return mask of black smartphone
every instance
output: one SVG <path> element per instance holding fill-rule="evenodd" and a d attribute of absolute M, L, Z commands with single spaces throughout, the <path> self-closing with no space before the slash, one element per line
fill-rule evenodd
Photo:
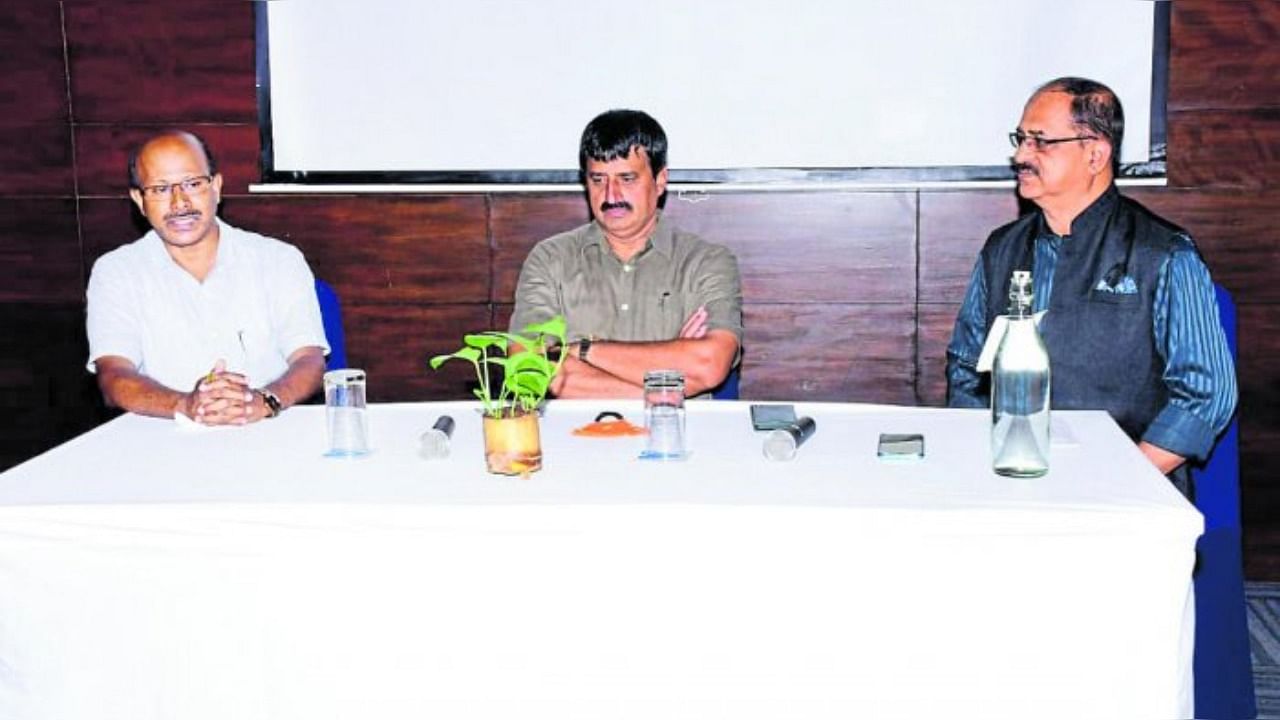
<path fill-rule="evenodd" d="M 758 431 L 764 431 L 780 429 L 796 422 L 796 416 L 794 406 L 789 404 L 751 404 L 750 409 L 753 428 Z"/>
<path fill-rule="evenodd" d="M 908 434 L 886 433 L 880 433 L 876 455 L 882 460 L 889 461 L 913 461 L 922 459 L 924 455 L 924 435 L 912 433 Z"/>

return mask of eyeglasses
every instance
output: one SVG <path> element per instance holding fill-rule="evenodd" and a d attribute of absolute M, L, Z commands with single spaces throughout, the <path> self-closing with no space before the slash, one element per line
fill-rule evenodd
<path fill-rule="evenodd" d="M 1008 134 L 1009 141 L 1015 149 L 1021 148 L 1024 144 L 1029 143 L 1035 152 L 1044 152 L 1051 146 L 1061 143 L 1088 140 L 1096 140 L 1096 136 L 1081 136 L 1058 138 L 1048 138 L 1036 135 L 1029 135 L 1019 130 Z"/>
<path fill-rule="evenodd" d="M 180 188 L 185 195 L 192 195 L 201 194 L 207 190 L 211 183 L 211 175 L 193 177 L 171 184 L 160 184 L 142 187 L 141 190 L 145 197 L 152 199 L 163 199 L 169 197 L 175 187 Z"/>

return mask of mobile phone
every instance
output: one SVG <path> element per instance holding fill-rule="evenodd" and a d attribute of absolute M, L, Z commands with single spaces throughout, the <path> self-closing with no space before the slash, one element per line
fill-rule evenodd
<path fill-rule="evenodd" d="M 925 450 L 923 435 L 912 433 L 905 434 L 893 433 L 880 433 L 877 450 L 877 457 L 885 461 L 913 461 L 923 459 Z"/>
<path fill-rule="evenodd" d="M 797 419 L 794 406 L 790 404 L 751 404 L 750 409 L 753 428 L 757 431 L 766 431 L 780 429 L 795 423 Z"/>

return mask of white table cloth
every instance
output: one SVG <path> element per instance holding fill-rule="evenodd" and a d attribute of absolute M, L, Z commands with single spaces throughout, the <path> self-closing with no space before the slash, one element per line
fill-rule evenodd
<path fill-rule="evenodd" d="M 180 430 L 173 422 L 126 415 L 0 476 L 0 717 L 12 720 L 459 718 L 775 718 L 779 717 L 1172 718 L 1191 715 L 1192 567 L 1201 518 L 1142 457 L 1104 412 L 1056 412 L 1050 474 L 1040 479 L 1006 479 L 991 473 L 986 412 L 800 403 L 819 429 L 790 464 L 765 461 L 745 403 L 691 402 L 688 462 L 664 464 L 636 460 L 642 439 L 575 438 L 569 431 L 609 408 L 641 421 L 638 402 L 552 402 L 543 420 L 544 470 L 524 480 L 485 473 L 478 415 L 472 402 L 371 406 L 372 455 L 356 460 L 324 458 L 324 409 L 304 406 L 244 429 Z M 880 432 L 923 432 L 925 461 L 890 466 L 874 456 Z M 443 412 L 458 420 L 450 458 L 429 463 L 416 455 L 418 436 Z"/>

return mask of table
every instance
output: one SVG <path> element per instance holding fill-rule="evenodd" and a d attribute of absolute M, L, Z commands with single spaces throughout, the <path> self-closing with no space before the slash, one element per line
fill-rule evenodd
<path fill-rule="evenodd" d="M 1173 718 L 1191 716 L 1192 568 L 1202 519 L 1144 459 L 1104 412 L 1056 412 L 1050 474 L 1040 479 L 1001 478 L 989 470 L 988 415 L 981 411 L 799 403 L 796 410 L 817 420 L 818 431 L 790 464 L 765 461 L 744 402 L 690 402 L 688 462 L 663 464 L 637 460 L 640 440 L 571 437 L 570 430 L 607 408 L 640 420 L 636 402 L 558 401 L 543 417 L 544 470 L 524 480 L 484 473 L 479 418 L 473 403 L 387 404 L 369 408 L 373 454 L 358 460 L 324 458 L 324 408 L 300 407 L 248 428 L 189 431 L 168 421 L 124 415 L 0 476 L 0 717 L 13 720 L 423 718 L 766 718 L 789 717 Z M 922 432 L 928 449 L 923 463 L 888 465 L 874 457 L 880 432 Z M 417 437 L 443 412 L 458 420 L 451 457 L 431 463 L 416 456 Z"/>

